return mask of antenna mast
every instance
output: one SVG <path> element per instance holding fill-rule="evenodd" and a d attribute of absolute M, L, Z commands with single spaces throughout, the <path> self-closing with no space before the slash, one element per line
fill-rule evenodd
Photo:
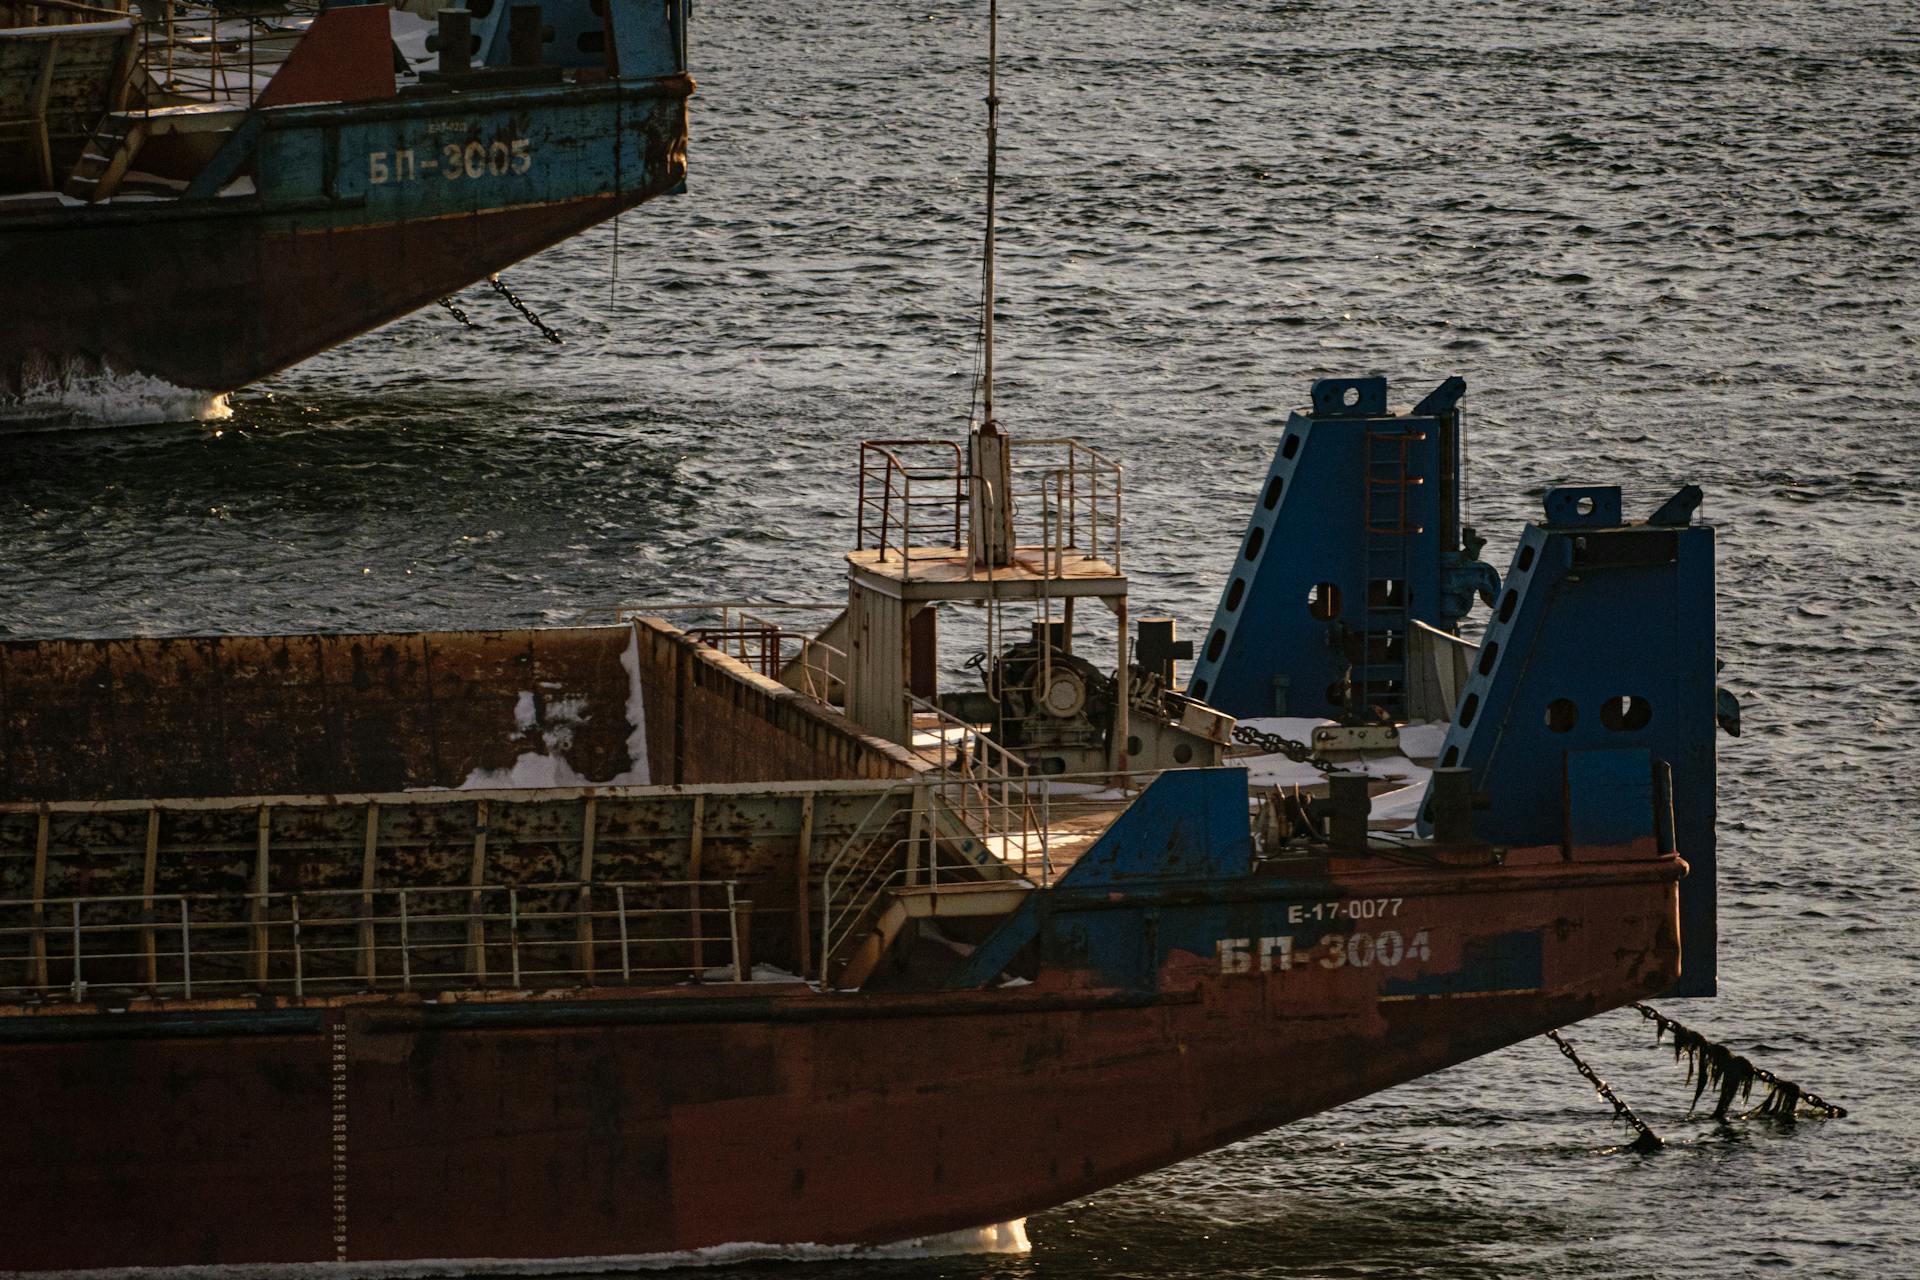
<path fill-rule="evenodd" d="M 990 427 L 994 422 L 993 397 L 994 351 L 996 196 L 997 164 L 997 119 L 1000 100 L 997 93 L 997 36 L 998 0 L 990 0 L 987 113 L 986 228 L 983 271 L 984 311 L 983 330 L 983 424 Z"/>
<path fill-rule="evenodd" d="M 969 432 L 968 462 L 969 482 L 969 546 L 976 566 L 988 569 L 1010 565 L 1013 546 L 1010 443 L 993 415 L 993 348 L 995 293 L 994 261 L 997 170 L 997 38 L 998 0 L 990 0 L 987 114 L 987 225 L 983 266 L 984 315 L 981 330 L 982 421 Z"/>

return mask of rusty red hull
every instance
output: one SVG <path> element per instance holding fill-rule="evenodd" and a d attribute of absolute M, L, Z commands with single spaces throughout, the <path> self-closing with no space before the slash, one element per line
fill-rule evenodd
<path fill-rule="evenodd" d="M 227 391 L 269 375 L 484 278 L 641 202 L 647 192 L 579 199 L 534 207 L 497 209 L 430 221 L 326 228 L 275 226 L 274 219 L 212 215 L 159 221 L 139 231 L 110 224 L 9 232 L 6 257 L 11 266 L 7 293 L 17 331 L 5 346 L 26 366 L 75 357 L 120 371 L 136 371 L 184 388 Z M 160 293 L 149 296 L 156 263 L 176 264 Z M 113 301 L 99 305 L 75 305 L 76 288 L 93 297 L 104 289 Z"/>
<path fill-rule="evenodd" d="M 0 1269 L 33 1271 L 157 1265 L 636 1255 L 744 1241 L 826 1244 L 893 1240 L 1016 1218 L 1664 989 L 1678 973 L 1677 858 L 1564 861 L 1557 850 L 1534 865 L 1424 871 L 1335 867 L 1319 878 L 1130 890 L 1059 910 L 1132 912 L 1169 936 L 1238 935 L 1167 949 L 1149 988 L 1115 990 L 1058 967 L 1028 987 L 924 993 L 821 993 L 803 985 L 694 987 L 546 1000 L 359 998 L 355 1002 L 43 1012 L 16 1008 L 0 1022 L 0 1089 L 21 1100 L 0 1160 Z M 1312 918 L 1330 902 L 1379 903 L 1337 925 L 1294 927 L 1286 945 L 1261 933 Z M 71 1229 L 75 1205 L 87 1207 L 87 1230 Z"/>
<path fill-rule="evenodd" d="M 686 177 L 688 76 L 670 75 L 453 94 L 412 95 L 372 102 L 299 104 L 262 109 L 235 128 L 229 151 L 257 132 L 246 162 L 253 193 L 212 188 L 236 176 L 210 162 L 180 198 L 79 206 L 45 202 L 9 207 L 0 218 L 0 280 L 11 323 L 0 339 L 0 392 L 18 392 L 81 370 L 139 373 L 188 389 L 227 392 L 450 294 L 641 202 L 678 189 Z"/>

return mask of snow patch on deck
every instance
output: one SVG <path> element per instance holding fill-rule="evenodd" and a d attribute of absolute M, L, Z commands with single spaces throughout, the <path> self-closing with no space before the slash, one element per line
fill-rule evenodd
<path fill-rule="evenodd" d="M 1409 827 L 1415 820 L 1431 776 L 1431 768 L 1416 761 L 1432 759 L 1439 751 L 1449 726 L 1443 723 L 1401 726 L 1398 740 L 1402 753 L 1345 761 L 1336 766 L 1343 771 L 1359 772 L 1400 785 L 1374 796 L 1369 816 L 1376 822 L 1393 821 Z M 1232 762 L 1248 768 L 1250 788 L 1311 786 L 1324 782 L 1324 773 L 1310 763 L 1293 761 L 1281 753 L 1236 757 Z M 1331 720 L 1293 717 L 1265 717 L 1240 720 L 1241 724 L 1297 742 L 1310 743 L 1313 728 L 1335 723 Z"/>

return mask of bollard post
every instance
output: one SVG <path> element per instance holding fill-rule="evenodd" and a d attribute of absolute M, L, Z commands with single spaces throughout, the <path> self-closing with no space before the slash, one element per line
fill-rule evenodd
<path fill-rule="evenodd" d="M 444 8 L 438 11 L 437 49 L 439 56 L 438 72 L 443 76 L 463 74 L 469 70 L 472 52 L 471 12 L 463 8 Z"/>
<path fill-rule="evenodd" d="M 1337 848 L 1349 850 L 1364 850 L 1367 845 L 1371 798 L 1368 793 L 1369 778 L 1366 774 L 1351 772 L 1334 772 L 1327 776 L 1329 789 L 1328 814 L 1328 840 Z"/>
<path fill-rule="evenodd" d="M 1472 840 L 1471 823 L 1472 798 L 1471 793 L 1471 770 L 1460 767 L 1443 767 L 1433 769 L 1429 813 L 1434 841 L 1442 846 L 1468 843 Z"/>

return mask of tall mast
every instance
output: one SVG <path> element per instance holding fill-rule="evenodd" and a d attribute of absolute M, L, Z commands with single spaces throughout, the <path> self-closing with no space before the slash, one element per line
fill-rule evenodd
<path fill-rule="evenodd" d="M 997 165 L 997 116 L 1000 99 L 997 94 L 997 28 L 998 0 L 990 0 L 987 114 L 987 152 L 986 227 L 983 274 L 984 308 L 983 335 L 983 423 L 990 426 L 994 421 L 993 398 L 994 352 L 996 193 Z"/>
<path fill-rule="evenodd" d="M 982 421 L 970 429 L 968 446 L 969 500 L 969 545 L 975 566 L 989 570 L 1010 565 L 1013 547 L 1010 443 L 994 417 L 993 399 L 993 346 L 995 290 L 994 264 L 998 94 L 997 89 L 997 34 L 998 0 L 990 0 L 987 114 L 987 227 L 983 266 L 984 313 L 981 334 Z"/>

